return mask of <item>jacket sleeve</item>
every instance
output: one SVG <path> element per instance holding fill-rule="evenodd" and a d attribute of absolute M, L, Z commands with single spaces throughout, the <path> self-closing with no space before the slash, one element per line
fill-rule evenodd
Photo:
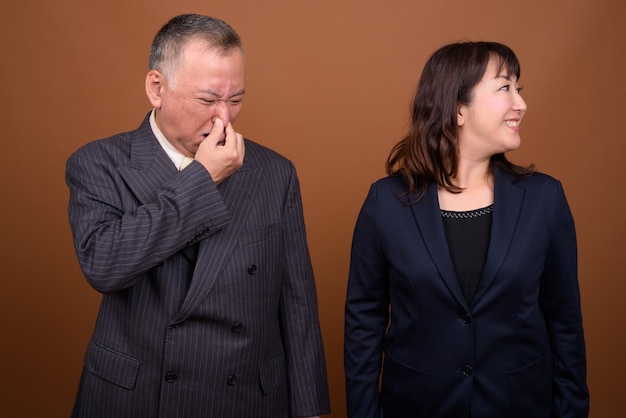
<path fill-rule="evenodd" d="M 577 246 L 574 222 L 560 182 L 557 191 L 549 246 L 541 282 L 541 305 L 548 329 L 554 360 L 553 397 L 553 418 L 587 418 L 589 408 L 589 396 L 586 381 L 586 359 L 577 269 Z"/>
<path fill-rule="evenodd" d="M 299 183 L 294 167 L 291 165 L 288 188 L 282 216 L 284 257 L 283 278 L 280 307 L 281 324 L 286 355 L 291 404 L 291 416 L 296 417 L 307 417 L 330 413 L 330 405 L 327 381 L 325 358 L 318 316 L 318 308 L 315 282 L 307 243 Z"/>
<path fill-rule="evenodd" d="M 376 211 L 376 189 L 373 185 L 358 217 L 353 236 L 345 311 L 344 350 L 344 363 L 346 382 L 348 416 L 352 418 L 367 418 L 382 417 L 379 389 L 379 380 L 381 369 L 384 338 L 389 319 L 389 300 L 387 264 L 378 231 Z"/>
<path fill-rule="evenodd" d="M 106 150 L 102 144 L 93 143 L 80 149 L 68 159 L 66 169 L 66 181 L 70 191 L 68 214 L 78 260 L 85 277 L 92 287 L 103 293 L 113 292 L 130 287 L 147 271 L 174 253 L 222 228 L 230 219 L 228 211 L 208 173 L 199 163 L 192 164 L 185 171 L 173 176 L 161 185 L 152 201 L 140 202 L 120 173 L 110 150 Z"/>

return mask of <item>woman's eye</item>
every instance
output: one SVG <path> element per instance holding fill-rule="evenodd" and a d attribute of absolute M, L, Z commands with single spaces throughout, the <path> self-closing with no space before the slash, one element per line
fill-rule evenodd
<path fill-rule="evenodd" d="M 505 91 L 510 91 L 512 86 L 513 85 L 505 85 L 501 87 L 500 90 Z M 515 89 L 518 94 L 522 91 L 522 87 L 515 87 Z"/>

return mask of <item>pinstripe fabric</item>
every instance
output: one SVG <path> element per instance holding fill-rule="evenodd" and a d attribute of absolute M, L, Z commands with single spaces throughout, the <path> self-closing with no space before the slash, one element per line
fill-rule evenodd
<path fill-rule="evenodd" d="M 270 417 L 311 416 L 330 412 L 325 365 L 318 319 L 315 286 L 306 241 L 298 181 L 293 165 L 281 156 L 246 139 L 246 157 L 239 171 L 216 187 L 201 164 L 194 162 L 179 173 L 153 137 L 147 117 L 138 130 L 87 144 L 67 159 L 66 181 L 70 189 L 69 216 L 79 263 L 88 282 L 103 295 L 97 322 L 85 356 L 84 368 L 73 412 L 73 417 L 186 417 Z"/>

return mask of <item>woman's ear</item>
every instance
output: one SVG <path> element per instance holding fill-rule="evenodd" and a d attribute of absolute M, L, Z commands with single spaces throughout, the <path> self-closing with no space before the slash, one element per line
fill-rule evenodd
<path fill-rule="evenodd" d="M 166 82 L 164 77 L 159 71 L 155 70 L 150 70 L 146 76 L 145 87 L 147 96 L 153 107 L 157 109 L 161 107 L 161 98 L 164 87 Z"/>
<path fill-rule="evenodd" d="M 464 117 L 466 109 L 465 108 L 463 105 L 459 104 L 458 106 L 457 104 L 457 126 L 460 127 L 464 125 Z"/>

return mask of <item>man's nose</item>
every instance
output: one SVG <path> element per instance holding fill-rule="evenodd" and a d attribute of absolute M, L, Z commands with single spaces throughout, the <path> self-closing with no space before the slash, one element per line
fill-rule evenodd
<path fill-rule="evenodd" d="M 219 117 L 226 125 L 230 120 L 230 108 L 227 102 L 223 101 L 219 100 L 221 101 L 216 101 L 214 107 L 214 113 L 216 117 Z"/>

